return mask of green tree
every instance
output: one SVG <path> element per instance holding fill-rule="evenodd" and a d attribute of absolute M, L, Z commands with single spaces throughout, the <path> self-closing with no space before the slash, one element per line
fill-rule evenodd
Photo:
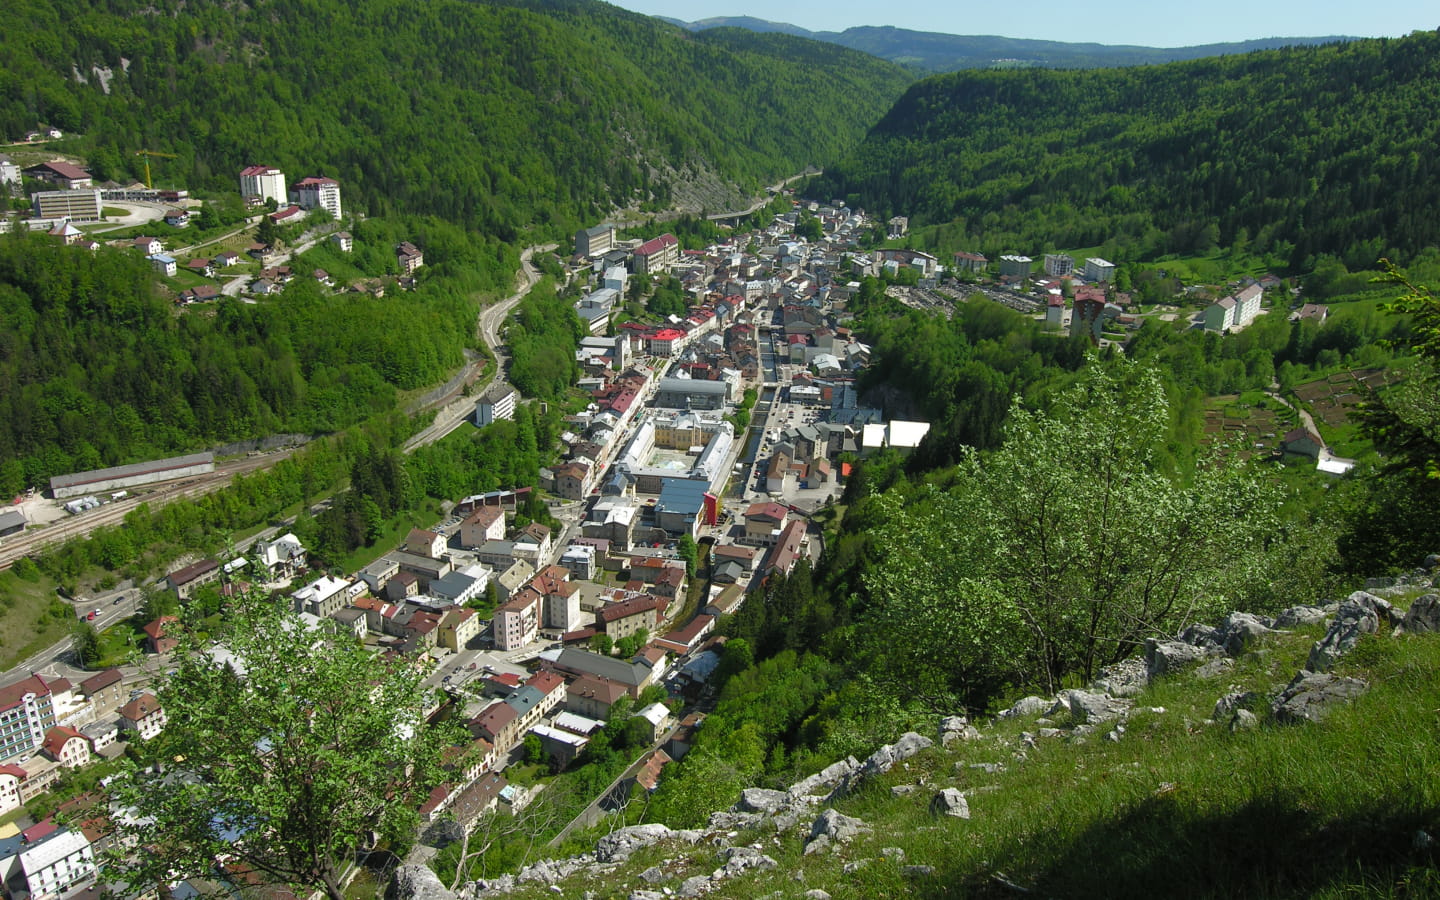
<path fill-rule="evenodd" d="M 100 650 L 99 636 L 89 621 L 77 620 L 71 629 L 72 643 L 72 648 L 81 665 L 89 667 L 99 660 Z"/>
<path fill-rule="evenodd" d="M 1277 491 L 1232 456 L 1206 459 L 1184 478 L 1169 476 L 1165 450 L 1171 413 L 1156 370 L 1123 361 L 1107 367 L 1093 361 L 1047 413 L 1019 407 L 1013 412 L 1002 448 L 987 456 L 967 455 L 949 491 L 931 490 L 892 515 L 882 534 L 883 559 L 865 579 L 875 603 L 861 636 L 878 663 L 889 652 L 896 663 L 882 678 L 915 677 L 922 698 L 943 702 L 953 696 L 981 703 L 1009 680 L 1031 681 L 1051 691 L 1070 673 L 1089 679 L 1097 669 L 1133 653 L 1147 637 L 1172 633 L 1186 622 L 1209 620 L 1243 601 L 1237 590 L 1260 567 L 1265 546 L 1277 532 Z"/>
<path fill-rule="evenodd" d="M 345 897 L 339 878 L 372 832 L 401 848 L 414 831 L 417 804 L 438 780 L 440 752 L 460 738 L 449 727 L 426 724 L 423 674 L 407 663 L 389 664 L 359 646 L 321 631 L 309 631 L 295 616 L 253 596 L 236 602 L 220 642 L 233 660 L 229 663 L 187 634 L 176 671 L 160 683 L 158 696 L 170 719 L 156 750 L 156 758 L 175 762 L 161 775 L 135 764 L 111 787 L 113 799 L 133 814 L 117 821 L 117 837 L 106 871 L 130 884 L 153 884 L 212 874 L 217 858 L 230 858 L 269 884 L 324 892 L 332 900 Z"/>
<path fill-rule="evenodd" d="M 590 644 L 592 651 L 599 654 L 608 656 L 612 653 L 614 646 L 614 640 L 607 634 L 603 633 L 599 633 L 591 637 Z"/>
<path fill-rule="evenodd" d="M 677 553 L 680 558 L 685 561 L 687 574 L 690 578 L 695 575 L 699 557 L 698 547 L 692 536 L 687 533 L 682 535 L 677 542 Z"/>

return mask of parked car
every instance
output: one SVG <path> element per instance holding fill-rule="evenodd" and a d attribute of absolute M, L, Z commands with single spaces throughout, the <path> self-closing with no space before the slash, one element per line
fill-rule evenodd
<path fill-rule="evenodd" d="M 99 611 L 96 609 L 89 612 L 87 616 L 87 621 L 94 620 L 97 616 Z"/>

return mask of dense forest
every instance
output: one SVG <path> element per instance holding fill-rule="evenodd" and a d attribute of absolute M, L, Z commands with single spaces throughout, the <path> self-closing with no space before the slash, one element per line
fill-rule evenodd
<path fill-rule="evenodd" d="M 240 167 L 257 162 L 280 166 L 293 179 L 317 171 L 339 179 L 349 204 L 375 214 L 427 212 L 510 241 L 532 227 L 560 234 L 626 205 L 669 204 L 681 179 L 748 188 L 823 161 L 860 137 L 902 91 L 910 77 L 898 67 L 866 55 L 791 37 L 730 30 L 699 35 L 601 3 L 438 2 L 417 5 L 390 0 L 230 3 L 69 0 L 26 0 L 10 6 L 0 44 L 0 132 L 15 139 L 42 121 L 78 136 L 64 147 L 86 159 L 100 178 L 134 180 L 140 172 L 136 149 L 176 153 L 163 167 L 165 183 L 196 189 L 232 189 Z"/>
<path fill-rule="evenodd" d="M 153 269 L 140 254 L 104 248 L 97 253 L 59 245 L 44 235 L 18 232 L 0 237 L 0 494 L 11 494 L 59 474 L 183 452 L 278 432 L 320 433 L 334 431 L 395 408 L 397 392 L 438 382 L 463 362 L 462 348 L 475 342 L 476 290 L 498 288 L 513 276 L 515 252 L 435 220 L 404 222 L 366 221 L 356 227 L 356 242 L 392 247 L 395 230 L 422 235 L 437 250 L 437 265 L 413 292 L 394 293 L 380 300 L 364 294 L 328 294 L 311 278 L 296 278 L 276 300 L 254 305 L 226 297 L 210 314 L 177 312 L 155 283 Z"/>
<path fill-rule="evenodd" d="M 913 85 L 847 161 L 828 167 L 813 190 L 883 214 L 910 215 L 913 222 L 954 222 L 971 249 L 997 253 L 1110 244 L 1122 261 L 1208 252 L 1216 246 L 1239 247 L 1305 273 L 1322 254 L 1333 254 L 1353 268 L 1370 267 L 1383 255 L 1405 262 L 1440 233 L 1440 166 L 1432 149 L 1440 138 L 1440 33 L 1418 33 L 1406 38 L 1270 51 L 1152 67 L 1080 71 L 971 71 L 933 77 Z"/>

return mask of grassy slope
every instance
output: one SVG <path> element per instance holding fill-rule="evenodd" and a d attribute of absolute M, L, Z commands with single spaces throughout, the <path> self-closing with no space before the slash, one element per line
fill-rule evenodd
<path fill-rule="evenodd" d="M 802 857 L 803 832 L 738 834 L 732 842 L 755 845 L 781 862 L 776 871 L 738 877 L 707 896 L 744 898 L 759 896 L 796 897 L 817 886 L 836 898 L 1013 896 L 1019 887 L 1041 896 L 1427 896 L 1440 892 L 1435 849 L 1416 849 L 1417 830 L 1435 834 L 1440 821 L 1440 742 L 1436 741 L 1436 710 L 1440 708 L 1440 637 L 1367 637 L 1336 672 L 1369 679 L 1372 690 L 1352 706 L 1336 709 L 1321 726 L 1285 727 L 1267 723 L 1256 731 L 1235 733 L 1207 721 L 1217 698 L 1234 689 L 1271 692 L 1301 668 L 1318 628 L 1271 640 L 1216 680 L 1182 676 L 1158 683 L 1141 696 L 1119 743 L 1100 739 L 1108 726 L 1087 739 L 1043 738 L 1022 762 L 1014 756 L 1021 730 L 1038 731 L 1034 721 L 982 724 L 982 740 L 925 752 L 836 806 L 875 827 L 837 855 Z M 637 877 L 647 867 L 685 853 L 683 867 L 666 866 L 670 886 L 723 865 L 717 851 L 703 843 L 692 849 L 650 848 L 602 879 L 575 879 L 560 886 L 567 896 L 623 897 L 646 884 Z M 932 792 L 945 786 L 970 790 L 971 820 L 933 818 L 927 807 Z M 892 797 L 890 786 L 924 782 L 926 787 L 906 797 Z M 1007 770 L 992 776 L 970 764 L 1003 763 Z M 906 874 L 908 865 L 932 866 L 933 875 Z M 533 886 L 511 897 L 553 896 Z M 882 857 L 883 848 L 902 848 L 904 860 Z"/>

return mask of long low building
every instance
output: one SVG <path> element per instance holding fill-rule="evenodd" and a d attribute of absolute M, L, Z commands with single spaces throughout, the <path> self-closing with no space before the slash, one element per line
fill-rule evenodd
<path fill-rule="evenodd" d="M 57 500 L 95 492 L 132 487 L 208 473 L 214 471 L 214 456 L 209 451 L 183 456 L 52 477 L 50 490 Z"/>

